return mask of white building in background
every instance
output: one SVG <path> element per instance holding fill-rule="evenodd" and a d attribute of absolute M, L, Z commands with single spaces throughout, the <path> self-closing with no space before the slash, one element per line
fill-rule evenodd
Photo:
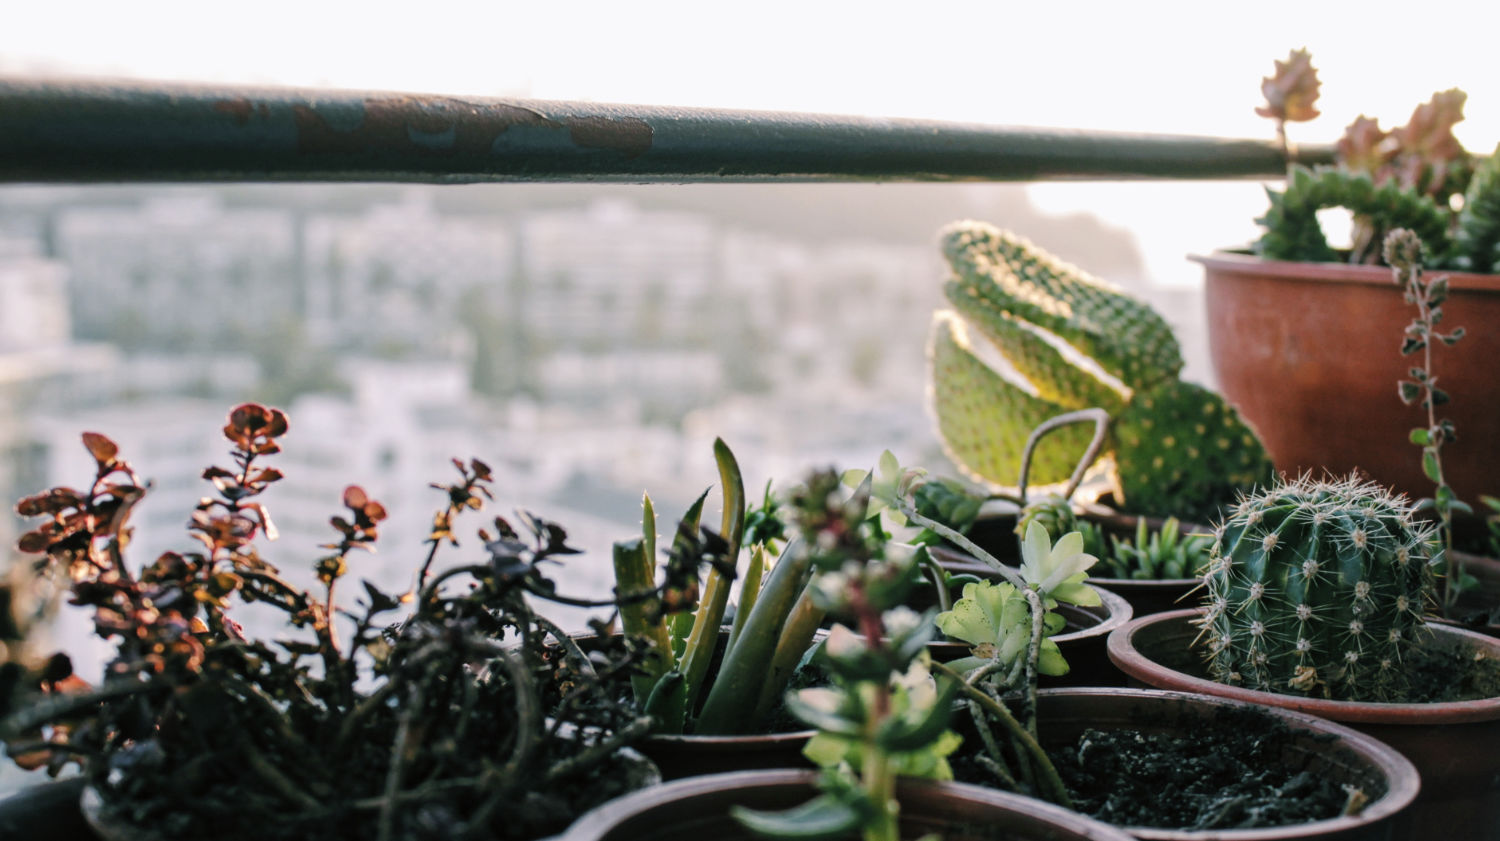
<path fill-rule="evenodd" d="M 544 344 L 554 347 L 575 347 L 599 354 L 616 347 L 668 345 L 713 337 L 715 326 L 704 319 L 719 283 L 718 240 L 712 220 L 699 214 L 642 210 L 626 201 L 600 201 L 582 209 L 529 212 L 521 219 L 519 231 L 520 272 L 524 282 L 517 304 L 526 312 L 527 323 L 544 331 Z"/>
<path fill-rule="evenodd" d="M 80 337 L 113 339 L 132 349 L 145 345 L 176 348 L 209 347 L 225 333 L 247 335 L 300 320 L 303 308 L 300 279 L 296 262 L 298 230 L 296 213 L 284 208 L 228 208 L 215 193 L 205 192 L 174 193 L 128 206 L 76 206 L 59 210 L 55 223 L 55 247 L 58 258 L 68 263 L 78 287 L 89 291 L 74 298 L 75 330 Z"/>
<path fill-rule="evenodd" d="M 40 243 L 30 239 L 0 238 L 0 504 L 0 568 L 9 556 L 22 524 L 10 511 L 13 501 L 49 487 L 47 428 L 32 417 L 36 412 L 57 411 L 102 404 L 114 391 L 120 359 L 113 349 L 102 345 L 72 343 L 67 294 L 67 270 L 60 262 L 41 257 Z"/>
<path fill-rule="evenodd" d="M 66 344 L 71 336 L 66 269 L 63 263 L 43 256 L 40 242 L 30 239 L 0 237 L 0 353 L 55 348 Z"/>
<path fill-rule="evenodd" d="M 514 233 L 499 217 L 440 215 L 431 204 L 431 191 L 411 191 L 399 202 L 374 206 L 358 214 L 320 213 L 305 221 L 302 270 L 305 277 L 309 334 L 320 344 L 372 347 L 384 342 L 461 355 L 468 351 L 458 330 L 466 291 L 478 289 L 503 301 L 515 269 Z"/>

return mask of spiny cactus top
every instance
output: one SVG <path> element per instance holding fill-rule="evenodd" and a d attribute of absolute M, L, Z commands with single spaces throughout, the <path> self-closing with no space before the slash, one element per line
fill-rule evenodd
<path fill-rule="evenodd" d="M 1113 434 L 1109 445 L 1125 509 L 1207 521 L 1238 492 L 1271 478 L 1271 465 L 1256 436 L 1216 394 L 1178 379 L 1182 361 L 1178 344 L 1166 322 L 1144 302 L 1051 256 L 1021 237 L 979 222 L 960 222 L 944 231 L 941 244 L 954 273 L 944 288 L 953 310 L 939 312 L 934 320 L 929 350 L 932 403 L 940 437 L 951 459 L 973 478 L 1003 487 L 1016 484 L 1022 450 L 1031 430 L 1051 417 L 1073 410 L 1098 406 L 1110 414 Z M 1033 459 L 1033 484 L 1065 481 L 1088 442 L 1090 430 L 1074 425 L 1043 439 Z"/>
<path fill-rule="evenodd" d="M 1433 527 L 1414 516 L 1413 505 L 1377 485 L 1352 479 L 1320 482 L 1302 478 L 1247 497 L 1236 506 L 1219 529 L 1205 586 L 1202 644 L 1215 679 L 1260 690 L 1347 700 L 1386 702 L 1400 700 L 1408 685 L 1404 660 L 1422 625 L 1422 614 L 1431 591 L 1429 556 L 1433 542 Z"/>

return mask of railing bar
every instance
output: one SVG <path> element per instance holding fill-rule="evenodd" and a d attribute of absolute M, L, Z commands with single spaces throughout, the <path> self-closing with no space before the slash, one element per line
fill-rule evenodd
<path fill-rule="evenodd" d="M 346 91 L 0 79 L 0 182 L 178 181 L 595 182 L 667 183 L 777 181 L 991 181 L 1257 178 L 1284 174 L 1285 163 L 1274 141 L 997 126 L 925 120 Z M 1329 147 L 1301 148 L 1305 163 L 1331 160 Z"/>

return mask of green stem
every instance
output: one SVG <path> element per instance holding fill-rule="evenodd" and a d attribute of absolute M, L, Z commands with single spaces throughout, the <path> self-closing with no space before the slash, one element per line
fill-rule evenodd
<path fill-rule="evenodd" d="M 1022 726 L 1005 705 L 997 701 L 978 688 L 967 683 L 960 674 L 944 664 L 933 662 L 931 666 L 933 673 L 944 675 L 959 683 L 961 692 L 1000 722 L 1022 748 L 1040 774 L 1045 788 L 1044 796 L 1065 808 L 1073 808 L 1072 802 L 1053 764 L 1035 737 Z M 976 726 L 984 727 L 984 722 L 976 720 Z"/>

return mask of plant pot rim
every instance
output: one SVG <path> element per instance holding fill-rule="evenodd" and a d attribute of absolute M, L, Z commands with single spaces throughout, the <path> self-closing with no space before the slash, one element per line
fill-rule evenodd
<path fill-rule="evenodd" d="M 1130 592 L 1158 587 L 1190 587 L 1199 583 L 1197 578 L 1147 579 L 1127 579 L 1096 577 L 1091 576 L 1085 582 L 1101 592 L 1101 598 L 1107 598 L 1103 593 L 1119 597 L 1119 591 Z M 977 574 L 995 574 L 988 566 L 966 554 L 944 549 L 934 550 L 934 555 L 944 558 L 946 566 Z M 1124 619 L 1111 627 L 1117 627 L 1130 620 Z M 1064 636 L 1082 633 L 1084 631 L 1076 631 Z"/>
<path fill-rule="evenodd" d="M 1388 785 L 1386 793 L 1372 802 L 1357 816 L 1340 816 L 1319 821 L 1251 829 L 1182 830 L 1147 827 L 1123 827 L 1133 836 L 1144 841 L 1284 841 L 1319 837 L 1374 823 L 1396 815 L 1414 802 L 1421 789 L 1420 775 L 1413 763 L 1400 752 L 1378 739 L 1326 718 L 1291 709 L 1267 706 L 1253 701 L 1194 692 L 1141 688 L 1084 687 L 1080 688 L 1050 688 L 1037 691 L 1039 703 L 1049 698 L 1085 697 L 1090 698 L 1156 699 L 1235 709 L 1255 709 L 1295 727 L 1323 736 L 1335 737 L 1385 773 Z"/>
<path fill-rule="evenodd" d="M 632 816 L 688 797 L 725 791 L 805 785 L 811 790 L 820 772 L 810 770 L 772 769 L 760 771 L 741 771 L 687 778 L 651 787 L 611 801 L 585 814 L 555 841 L 585 841 L 599 837 L 612 826 Z M 901 787 L 943 791 L 945 796 L 974 803 L 997 805 L 1012 811 L 1036 816 L 1090 841 L 1127 841 L 1130 837 L 1126 832 L 1069 810 L 1035 799 L 974 785 L 952 782 L 935 783 L 926 781 L 902 780 Z"/>
<path fill-rule="evenodd" d="M 1291 280 L 1328 282 L 1389 288 L 1394 295 L 1401 290 L 1393 281 L 1391 268 L 1383 266 L 1338 263 L 1273 260 L 1249 253 L 1229 250 L 1217 250 L 1208 255 L 1188 255 L 1188 260 L 1198 263 L 1209 270 L 1228 275 L 1251 275 Z M 1500 295 L 1500 274 L 1482 274 L 1445 270 L 1427 270 L 1431 274 L 1448 276 L 1451 288 Z"/>
<path fill-rule="evenodd" d="M 1181 672 L 1160 664 L 1146 656 L 1135 644 L 1136 635 L 1149 626 L 1170 623 L 1186 623 L 1202 612 L 1194 608 L 1149 615 L 1133 620 L 1111 633 L 1106 645 L 1111 661 L 1131 678 L 1158 687 L 1231 699 L 1305 713 L 1335 721 L 1371 724 L 1420 725 L 1473 723 L 1500 720 L 1500 696 L 1464 701 L 1421 703 L 1388 703 L 1341 701 L 1280 694 L 1227 685 Z M 1500 641 L 1477 632 L 1431 623 L 1427 627 L 1437 634 L 1457 636 L 1500 657 Z"/>

